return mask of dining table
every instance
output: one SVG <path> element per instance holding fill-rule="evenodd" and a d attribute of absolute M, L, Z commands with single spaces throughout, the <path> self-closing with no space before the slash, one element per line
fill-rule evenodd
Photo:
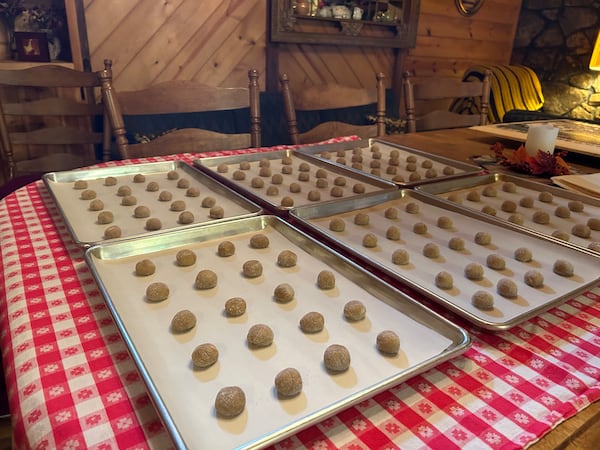
<path fill-rule="evenodd" d="M 75 241 L 61 213 L 45 184 L 40 180 L 18 189 L 0 201 L 0 342 L 12 424 L 14 449 L 167 449 L 175 447 L 100 290 L 84 258 L 85 249 Z M 433 308 L 469 333 L 473 344 L 461 354 L 392 387 L 301 428 L 269 446 L 280 450 L 299 449 L 517 449 L 584 448 L 600 438 L 597 430 L 600 412 L 600 286 L 595 286 L 507 330 L 493 331 L 481 329 L 429 302 L 424 295 L 406 286 L 398 286 L 412 298 Z M 492 154 L 491 147 L 498 139 L 467 128 L 385 136 L 386 141 L 466 162 Z M 188 153 L 102 163 L 95 167 L 111 167 L 160 161 L 178 160 L 190 163 L 199 158 L 281 150 L 294 146 L 274 147 L 192 154 Z M 599 170 L 595 161 L 568 162 L 585 174 Z"/>

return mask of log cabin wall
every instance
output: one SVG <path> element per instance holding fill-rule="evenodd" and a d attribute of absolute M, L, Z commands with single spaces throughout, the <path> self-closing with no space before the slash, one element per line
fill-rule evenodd
<path fill-rule="evenodd" d="M 211 85 L 226 86 L 246 85 L 246 70 L 256 68 L 260 73 L 261 89 L 265 91 L 268 35 L 266 0 L 170 0 L 159 2 L 152 0 L 83 0 L 92 68 L 101 68 L 105 57 L 113 60 L 114 80 L 117 89 L 138 89 L 159 81 L 174 79 L 194 79 Z M 292 89 L 296 86 L 332 82 L 362 87 L 374 85 L 374 73 L 381 71 L 386 75 L 386 86 L 398 90 L 398 75 L 408 68 L 421 75 L 445 74 L 460 77 L 466 68 L 475 63 L 504 64 L 509 62 L 521 4 L 521 0 L 487 0 L 478 13 L 471 17 L 461 17 L 452 0 L 421 0 L 416 47 L 408 50 L 349 46 L 284 44 L 280 47 L 279 69 L 293 75 Z"/>

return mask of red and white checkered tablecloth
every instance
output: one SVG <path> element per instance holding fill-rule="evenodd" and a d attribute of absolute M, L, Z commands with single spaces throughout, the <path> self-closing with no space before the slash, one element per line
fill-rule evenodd
<path fill-rule="evenodd" d="M 85 263 L 82 249 L 75 244 L 58 210 L 41 181 L 18 190 L 0 202 L 0 336 L 16 445 L 20 448 L 47 449 L 165 449 L 173 447 L 96 284 Z M 600 287 L 595 288 L 505 332 L 489 333 L 464 325 L 474 336 L 474 345 L 465 353 L 275 444 L 276 449 L 390 449 L 394 448 L 467 449 L 509 449 L 526 447 L 561 422 L 600 398 Z M 185 154 L 177 158 L 190 161 L 198 155 Z"/>

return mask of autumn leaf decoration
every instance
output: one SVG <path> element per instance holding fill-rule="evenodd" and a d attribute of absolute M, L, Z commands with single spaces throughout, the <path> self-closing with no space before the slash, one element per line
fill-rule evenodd
<path fill-rule="evenodd" d="M 569 174 L 569 167 L 563 158 L 567 152 L 556 150 L 553 154 L 540 150 L 535 157 L 531 156 L 527 153 L 524 145 L 522 145 L 515 151 L 510 150 L 506 151 L 502 143 L 497 142 L 491 147 L 500 165 L 506 166 L 515 171 L 539 176 L 544 175 L 553 176 Z"/>

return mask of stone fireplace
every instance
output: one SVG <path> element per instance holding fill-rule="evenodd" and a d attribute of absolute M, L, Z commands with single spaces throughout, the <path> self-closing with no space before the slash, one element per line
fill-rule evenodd
<path fill-rule="evenodd" d="M 511 64 L 523 64 L 533 69 L 540 79 L 545 100 L 543 112 L 567 118 L 600 121 L 600 103 L 596 106 L 590 103 L 590 96 L 600 97 L 600 72 L 591 71 L 588 67 L 595 39 L 600 27 L 600 0 L 523 0 L 511 60 Z"/>

